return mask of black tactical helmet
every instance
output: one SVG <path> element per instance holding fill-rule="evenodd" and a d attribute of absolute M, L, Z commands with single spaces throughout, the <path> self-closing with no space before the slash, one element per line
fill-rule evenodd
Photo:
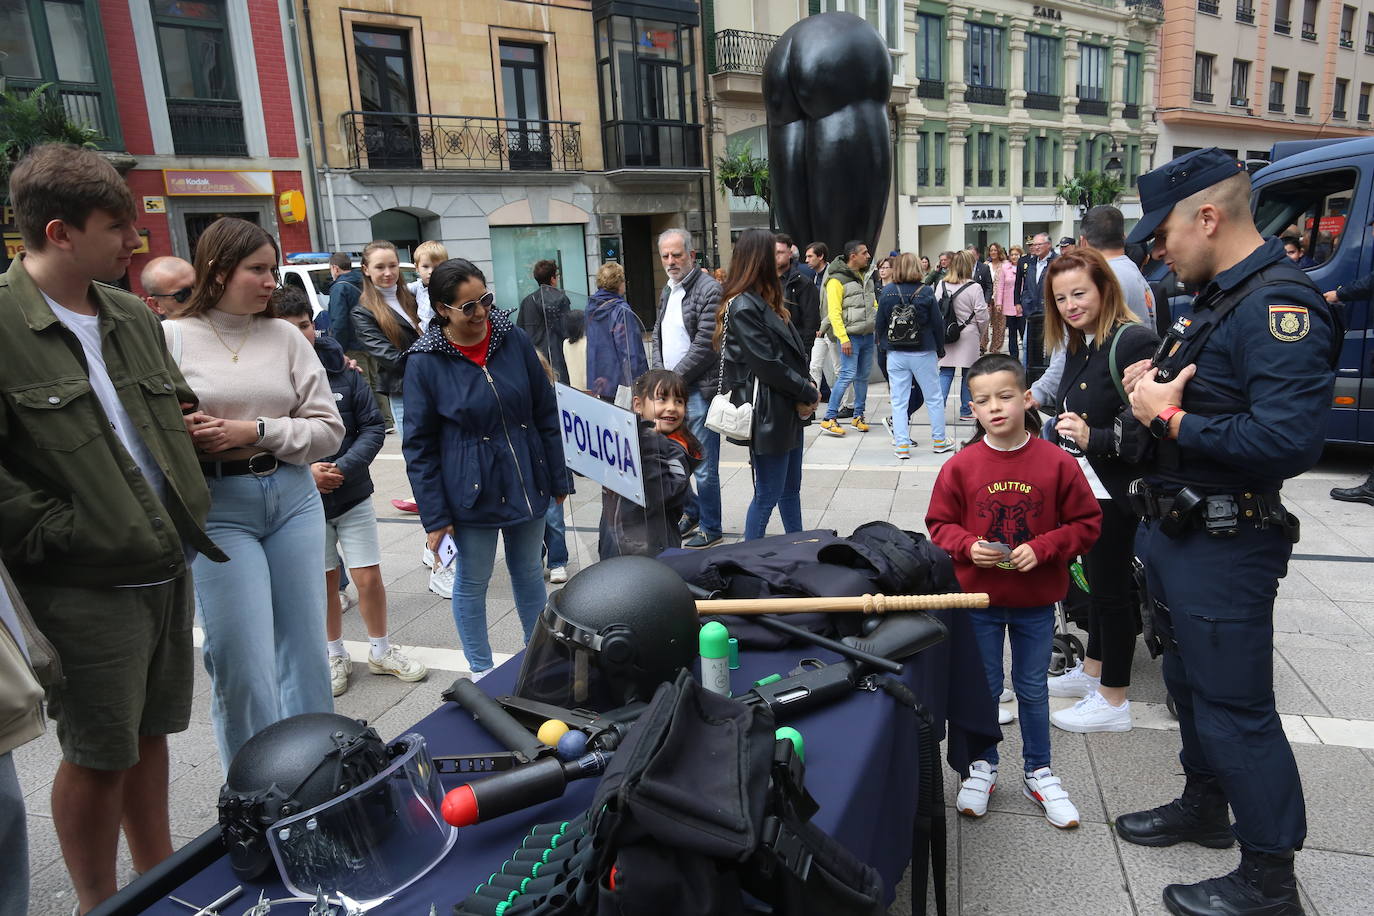
<path fill-rule="evenodd" d="M 243 880 L 257 880 L 274 862 L 264 832 L 279 819 L 319 806 L 371 779 L 388 766 L 389 751 L 375 730 L 362 721 L 331 713 L 308 713 L 284 719 L 258 732 L 241 747 L 232 760 L 225 785 L 221 789 L 218 808 L 221 833 L 234 873 Z"/>
<path fill-rule="evenodd" d="M 550 597 L 528 646 L 515 694 L 566 708 L 584 708 L 605 712 L 635 700 L 649 700 L 660 684 L 673 681 L 680 670 L 691 665 L 697 652 L 699 625 L 694 598 L 683 580 L 667 566 L 647 557 L 629 556 L 606 559 L 576 574 L 567 585 Z"/>

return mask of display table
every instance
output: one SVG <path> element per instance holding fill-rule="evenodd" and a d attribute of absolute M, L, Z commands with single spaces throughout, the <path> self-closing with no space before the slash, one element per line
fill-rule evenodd
<path fill-rule="evenodd" d="M 805 736 L 806 786 L 821 807 L 813 821 L 882 875 L 889 904 L 910 857 L 918 790 L 918 722 L 913 712 L 882 691 L 861 691 L 789 722 Z M 380 913 L 426 914 L 433 903 L 441 915 L 472 891 L 510 855 L 532 824 L 571 818 L 589 805 L 597 780 L 573 782 L 564 797 L 462 830 L 450 854 L 426 876 L 377 909 Z M 995 703 L 988 696 L 967 621 L 960 612 L 938 612 L 951 631 L 951 639 L 907 661 L 902 678 L 933 713 L 940 732 L 948 716 L 950 763 L 961 770 L 970 747 L 981 748 L 999 736 Z M 241 883 L 210 837 L 204 837 L 94 911 L 101 916 L 146 912 L 155 916 L 185 916 L 192 911 L 165 898 L 166 893 L 203 906 Z M 436 709 L 410 729 L 424 736 L 433 755 L 475 754 L 503 750 L 464 710 L 438 697 L 450 682 L 436 675 L 418 689 L 433 696 Z M 779 651 L 741 653 L 741 668 L 731 673 L 734 692 L 743 693 L 758 679 L 774 673 L 786 675 L 804 657 L 836 661 L 834 654 L 806 646 Z M 279 880 L 245 885 L 243 896 L 221 910 L 221 916 L 240 916 L 265 888 L 269 898 L 288 895 Z M 481 681 L 479 686 L 492 697 L 509 693 L 519 671 L 520 655 Z M 306 906 L 288 905 L 277 910 L 283 914 L 306 913 Z M 466 779 L 444 777 L 446 790 Z"/>

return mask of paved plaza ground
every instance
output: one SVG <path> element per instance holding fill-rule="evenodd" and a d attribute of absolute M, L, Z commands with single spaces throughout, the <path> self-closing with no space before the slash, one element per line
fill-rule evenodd
<path fill-rule="evenodd" d="M 1326 491 L 1364 476 L 1374 454 L 1333 448 L 1317 468 L 1285 486 L 1285 502 L 1302 518 L 1303 536 L 1281 587 L 1275 615 L 1274 690 L 1304 780 L 1309 822 L 1308 843 L 1296 860 L 1303 901 L 1308 914 L 1362 916 L 1374 912 L 1374 605 L 1374 507 L 1333 502 Z M 1232 869 L 1238 854 L 1193 846 L 1149 850 L 1118 841 L 1110 825 L 1114 816 L 1169 801 L 1182 789 L 1176 728 L 1167 712 L 1159 665 L 1138 649 L 1131 692 L 1137 728 L 1128 733 L 1083 736 L 1052 730 L 1054 765 L 1084 819 L 1073 831 L 1056 831 L 1020 794 L 1013 778 L 993 794 L 989 814 L 976 822 L 949 812 L 949 879 L 952 913 L 1003 916 L 1052 912 L 1105 916 L 1163 913 L 1160 894 L 1166 883 L 1197 880 Z M 409 493 L 394 435 L 374 466 L 392 639 L 412 647 L 436 670 L 427 682 L 413 685 L 366 674 L 366 634 L 355 612 L 344 619 L 355 661 L 352 686 L 336 703 L 338 712 L 367 719 L 389 740 L 440 705 L 439 692 L 465 667 L 448 603 L 426 591 L 428 573 L 419 566 L 422 532 L 416 518 L 394 511 L 389 499 Z M 932 484 L 945 457 L 932 454 L 928 425 L 912 427 L 917 443 L 911 461 L 898 461 L 879 419 L 890 412 L 885 384 L 870 388 L 871 432 L 834 439 L 813 427 L 807 432 L 802 497 L 804 524 L 848 532 L 876 518 L 921 531 Z M 33 916 L 68 916 L 74 901 L 50 817 L 50 785 L 60 753 L 52 731 L 15 753 L 29 812 Z M 222 775 L 210 724 L 208 678 L 199 671 L 191 728 L 171 740 L 171 824 L 178 846 L 212 825 Z M 570 573 L 595 561 L 600 491 L 583 480 L 569 503 Z M 745 451 L 728 445 L 721 457 L 726 538 L 739 538 L 752 489 Z M 521 637 L 508 578 L 499 564 L 489 595 L 490 634 L 499 660 L 521 649 Z M 1019 759 L 1019 733 L 1011 726 L 1001 752 L 1008 761 Z M 911 888 L 907 879 L 890 913 L 910 914 Z M 953 803 L 957 779 L 946 773 L 947 801 Z M 132 877 L 126 853 L 121 853 L 121 882 Z M 953 427 L 963 439 L 972 427 Z"/>

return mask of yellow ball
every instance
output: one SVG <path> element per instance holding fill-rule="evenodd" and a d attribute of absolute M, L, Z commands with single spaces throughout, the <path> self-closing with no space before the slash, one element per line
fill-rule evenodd
<path fill-rule="evenodd" d="M 568 725 L 560 720 L 550 719 L 543 723 L 535 734 L 540 742 L 550 747 L 555 746 L 560 738 L 570 730 Z"/>

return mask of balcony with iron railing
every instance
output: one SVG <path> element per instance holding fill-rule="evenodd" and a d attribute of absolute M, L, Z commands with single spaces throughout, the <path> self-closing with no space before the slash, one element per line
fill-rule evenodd
<path fill-rule="evenodd" d="M 79 126 L 91 128 L 99 133 L 102 138 L 112 138 L 116 143 L 98 143 L 103 149 L 118 146 L 118 125 L 109 123 L 105 113 L 105 94 L 99 86 L 93 85 L 49 83 L 48 93 L 56 93 L 71 122 Z M 40 85 L 45 84 L 42 80 L 11 77 L 0 77 L 0 88 L 6 88 L 21 97 L 27 97 Z"/>
<path fill-rule="evenodd" d="M 761 74 L 767 57 L 779 37 L 772 34 L 732 29 L 727 29 L 715 33 L 714 54 L 711 72 L 735 72 Z"/>
<path fill-rule="evenodd" d="M 1076 110 L 1079 115 L 1107 116 L 1109 112 L 1109 103 L 1102 98 L 1103 90 L 1099 87 L 1080 85 L 1075 88 L 1079 99 Z"/>
<path fill-rule="evenodd" d="M 1340 108 L 1334 108 L 1332 111 L 1332 117 L 1335 119 L 1343 120 L 1347 118 L 1347 110 L 1342 107 Z"/>
<path fill-rule="evenodd" d="M 1197 0 L 1197 8 L 1199 12 L 1215 16 L 1219 15 L 1220 4 L 1218 0 Z"/>
<path fill-rule="evenodd" d="M 703 169 L 702 140 L 702 125 L 679 122 L 649 121 L 610 121 L 602 123 L 602 142 L 607 171 L 622 170 Z"/>
<path fill-rule="evenodd" d="M 1002 88 L 983 86 L 974 86 L 970 85 L 965 92 L 965 100 L 969 103 L 985 104 L 1001 106 L 1006 105 L 1006 90 Z"/>
<path fill-rule="evenodd" d="M 1362 107 L 1357 112 L 1357 121 L 1364 122 L 1370 122 L 1370 113 L 1368 107 Z"/>
<path fill-rule="evenodd" d="M 1194 101 L 1202 103 L 1212 103 L 1214 100 L 1214 96 L 1212 92 L 1206 92 L 1195 89 L 1192 97 Z"/>
<path fill-rule="evenodd" d="M 1061 98 L 1054 94 L 1035 92 L 1028 92 L 1024 101 L 1024 107 L 1028 109 L 1051 111 L 1060 111 Z"/>
<path fill-rule="evenodd" d="M 1301 29 L 1301 36 L 1304 40 L 1313 41 L 1317 40 L 1317 34 L 1314 23 L 1304 22 Z"/>
<path fill-rule="evenodd" d="M 1164 18 L 1163 0 L 1124 0 L 1124 6 L 1140 16 L 1160 20 Z"/>
<path fill-rule="evenodd" d="M 1241 0 L 1237 3 L 1236 10 L 1236 21 L 1248 24 L 1253 24 L 1255 20 L 1255 13 L 1253 3 L 1245 0 Z"/>
<path fill-rule="evenodd" d="M 351 167 L 357 169 L 421 169 L 499 171 L 582 171 L 583 163 L 579 122 L 488 118 L 410 113 L 347 111 L 341 117 Z"/>
<path fill-rule="evenodd" d="M 1284 113 L 1285 109 L 1285 104 L 1281 101 L 1275 101 L 1271 100 L 1268 104 L 1268 111 L 1272 113 Z"/>
<path fill-rule="evenodd" d="M 1295 105 L 1295 114 L 1301 116 L 1306 116 L 1310 115 L 1310 106 L 1306 105 Z"/>
<path fill-rule="evenodd" d="M 1138 120 L 1140 117 L 1140 107 L 1138 103 L 1126 103 L 1123 107 L 1122 117 L 1127 120 Z"/>
<path fill-rule="evenodd" d="M 207 156 L 245 157 L 247 153 L 242 104 L 237 100 L 216 100 L 168 98 L 166 103 L 175 152 L 179 156 L 199 155 Z"/>
<path fill-rule="evenodd" d="M 1230 99 L 1230 105 L 1234 107 L 1247 108 L 1249 104 L 1247 97 L 1241 96 L 1233 96 Z"/>
<path fill-rule="evenodd" d="M 1341 30 L 1339 38 L 1340 47 L 1343 49 L 1354 49 L 1353 33 L 1349 30 Z"/>
<path fill-rule="evenodd" d="M 918 98 L 939 100 L 945 98 L 946 85 L 944 81 L 922 78 L 918 80 L 917 93 Z"/>
<path fill-rule="evenodd" d="M 1364 48 L 1364 52 L 1368 54 L 1374 54 L 1374 31 L 1367 31 Z"/>
<path fill-rule="evenodd" d="M 1276 17 L 1274 21 L 1274 31 L 1276 34 L 1291 35 L 1291 20 L 1286 18 Z"/>
<path fill-rule="evenodd" d="M 942 167 L 933 169 L 933 170 L 928 167 L 918 167 L 917 172 L 918 185 L 923 186 L 927 186 L 940 187 L 946 185 L 946 169 Z M 934 179 L 933 184 L 930 180 L 933 172 Z"/>

